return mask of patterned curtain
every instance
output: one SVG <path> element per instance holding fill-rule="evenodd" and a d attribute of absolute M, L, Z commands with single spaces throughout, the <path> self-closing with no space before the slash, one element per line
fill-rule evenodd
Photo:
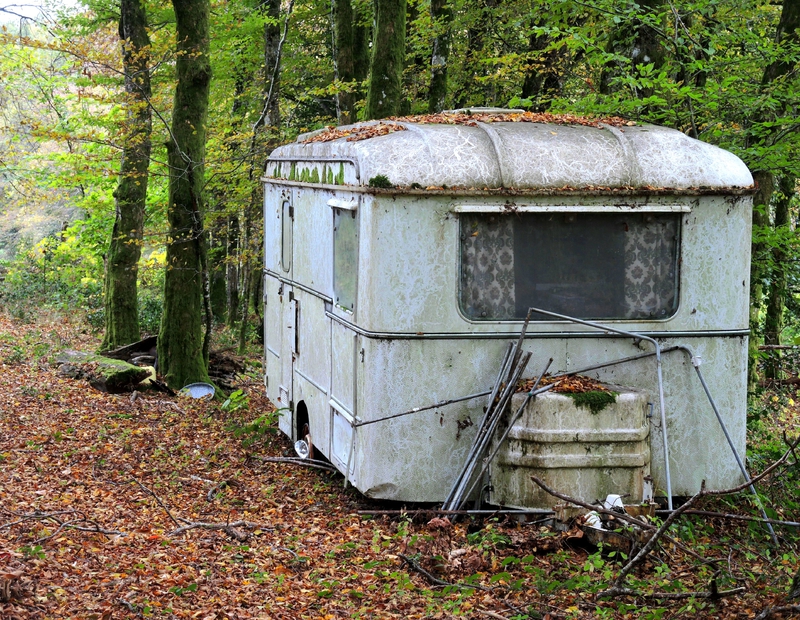
<path fill-rule="evenodd" d="M 514 239 L 513 218 L 508 216 L 489 216 L 478 214 L 463 214 L 461 225 L 462 242 L 461 247 L 461 308 L 469 318 L 502 320 L 515 318 Z"/>
<path fill-rule="evenodd" d="M 672 315 L 676 302 L 677 289 L 676 280 L 679 216 L 646 217 L 645 221 L 629 228 L 625 235 L 625 318 L 646 318 L 657 319 Z"/>

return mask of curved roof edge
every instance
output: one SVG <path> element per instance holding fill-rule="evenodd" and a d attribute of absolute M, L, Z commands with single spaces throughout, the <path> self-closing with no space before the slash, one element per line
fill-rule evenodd
<path fill-rule="evenodd" d="M 295 160 L 348 159 L 357 163 L 361 186 L 377 175 L 385 175 L 395 187 L 434 188 L 457 188 L 481 190 L 502 189 L 568 191 L 588 189 L 594 191 L 633 190 L 651 191 L 710 190 L 714 193 L 730 190 L 745 190 L 753 187 L 753 178 L 746 166 L 737 156 L 716 146 L 693 139 L 676 130 L 652 125 L 614 127 L 602 124 L 597 127 L 524 122 L 476 122 L 469 125 L 431 124 L 391 121 L 372 122 L 341 128 L 368 132 L 375 137 L 350 141 L 344 136 L 328 141 L 307 141 L 312 134 L 306 134 L 293 143 L 275 149 L 270 158 Z M 267 167 L 267 177 L 281 177 L 280 171 Z M 379 128 L 390 131 L 372 131 Z"/>

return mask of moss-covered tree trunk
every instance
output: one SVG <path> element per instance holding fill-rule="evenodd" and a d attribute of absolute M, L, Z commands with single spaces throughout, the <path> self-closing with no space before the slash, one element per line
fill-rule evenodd
<path fill-rule="evenodd" d="M 355 31 L 356 27 L 354 11 L 350 0 L 332 0 L 334 21 L 334 66 L 336 79 L 346 84 L 355 80 Z M 354 119 L 354 112 L 355 92 L 338 92 L 336 96 L 338 124 L 343 125 L 351 123 Z"/>
<path fill-rule="evenodd" d="M 173 0 L 177 27 L 176 58 L 177 81 L 174 101 L 171 139 L 167 144 L 170 172 L 168 214 L 170 237 L 167 244 L 164 307 L 158 343 L 159 369 L 171 386 L 178 387 L 196 381 L 207 381 L 207 342 L 204 338 L 204 301 L 207 297 L 207 277 L 203 221 L 204 209 L 202 194 L 208 102 L 211 71 L 209 60 L 209 0 Z M 211 311 L 206 308 L 206 321 Z"/>
<path fill-rule="evenodd" d="M 778 182 L 778 192 L 774 201 L 774 225 L 778 238 L 777 244 L 772 248 L 772 268 L 766 308 L 764 331 L 764 344 L 769 345 L 780 345 L 784 322 L 783 317 L 787 291 L 787 283 L 789 267 L 787 263 L 786 241 L 793 232 L 792 218 L 790 216 L 790 205 L 795 192 L 795 185 L 796 179 L 790 175 L 780 175 Z M 781 378 L 780 350 L 776 350 L 770 353 L 765 366 L 765 378 L 775 380 Z"/>
<path fill-rule="evenodd" d="M 750 290 L 750 317 L 749 324 L 750 330 L 748 368 L 748 388 L 751 392 L 758 382 L 758 372 L 757 365 L 759 345 L 761 341 L 761 329 L 760 314 L 763 303 L 764 292 L 763 287 L 767 247 L 762 241 L 752 242 L 751 251 Z M 755 238 L 759 237 L 755 233 L 769 226 L 769 209 L 774 186 L 774 179 L 771 173 L 764 171 L 754 171 L 753 175 L 757 190 L 753 197 L 753 207 L 752 223 Z"/>
<path fill-rule="evenodd" d="M 105 280 L 105 332 L 102 349 L 111 349 L 137 341 L 140 337 L 137 288 L 138 264 L 141 254 L 144 215 L 148 181 L 148 169 L 150 157 L 152 124 L 150 102 L 151 90 L 149 68 L 150 61 L 146 14 L 140 0 L 121 0 L 119 34 L 122 41 L 122 50 L 127 112 L 126 140 L 123 149 L 119 182 L 115 192 L 115 221 L 110 242 Z"/>
<path fill-rule="evenodd" d="M 402 74 L 405 60 L 406 0 L 374 0 L 374 22 L 373 43 L 365 115 L 366 119 L 379 119 L 398 114 L 402 97 Z"/>
<path fill-rule="evenodd" d="M 430 12 L 436 31 L 436 35 L 433 41 L 431 59 L 431 78 L 428 101 L 429 113 L 440 112 L 444 109 L 447 95 L 447 68 L 450 50 L 451 26 L 453 17 L 450 3 L 446 0 L 431 0 Z"/>
<path fill-rule="evenodd" d="M 540 16 L 531 20 L 531 31 L 528 42 L 528 66 L 526 70 L 521 93 L 523 99 L 531 100 L 531 110 L 538 112 L 544 112 L 548 110 L 552 99 L 560 94 L 561 86 L 559 67 L 565 65 L 565 60 L 557 50 L 546 50 L 551 41 L 550 37 L 540 32 L 536 29 L 543 25 Z"/>

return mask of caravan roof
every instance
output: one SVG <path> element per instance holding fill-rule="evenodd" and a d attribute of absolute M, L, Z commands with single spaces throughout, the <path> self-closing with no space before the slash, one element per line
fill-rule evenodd
<path fill-rule="evenodd" d="M 395 188 L 491 190 L 499 189 L 561 191 L 587 190 L 596 192 L 626 190 L 683 192 L 693 190 L 720 193 L 749 189 L 753 183 L 752 175 L 738 157 L 715 146 L 690 138 L 678 131 L 662 127 L 629 123 L 576 125 L 526 121 L 525 114 L 480 114 L 466 124 L 446 124 L 447 115 L 438 115 L 435 123 L 425 122 L 429 117 L 368 122 L 301 135 L 298 140 L 273 151 L 270 160 L 348 160 L 356 167 L 356 177 L 338 184 L 366 186 L 371 178 L 383 174 Z M 267 177 L 293 180 L 288 167 L 272 166 L 267 169 Z M 540 118 L 547 115 L 532 115 L 528 118 Z"/>

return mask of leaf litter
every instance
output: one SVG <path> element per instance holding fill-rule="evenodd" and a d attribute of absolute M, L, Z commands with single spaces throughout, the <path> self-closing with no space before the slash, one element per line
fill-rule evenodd
<path fill-rule="evenodd" d="M 407 129 L 401 123 L 462 125 L 476 127 L 481 123 L 506 122 L 534 123 L 560 125 L 599 127 L 606 125 L 617 127 L 636 126 L 636 122 L 614 116 L 608 117 L 585 117 L 569 114 L 560 114 L 525 112 L 514 112 L 502 113 L 477 111 L 473 113 L 462 112 L 452 113 L 444 112 L 440 113 L 411 116 L 392 117 L 376 123 L 351 125 L 340 128 L 329 126 L 322 131 L 302 141 L 302 144 L 327 142 L 343 138 L 350 142 L 369 139 Z"/>
<path fill-rule="evenodd" d="M 0 316 L 0 570 L 0 619 L 103 619 L 142 618 L 244 619 L 361 618 L 577 618 L 581 617 L 638 618 L 645 609 L 655 617 L 752 617 L 768 604 L 778 604 L 797 564 L 791 541 L 777 563 L 767 549 L 730 540 L 748 537 L 747 528 L 705 518 L 692 532 L 694 543 L 710 555 L 722 555 L 732 574 L 748 587 L 746 595 L 713 601 L 594 600 L 593 594 L 609 582 L 604 572 L 620 568 L 613 559 L 585 546 L 576 527 L 562 533 L 538 523 L 526 525 L 504 518 L 453 522 L 438 515 L 364 518 L 358 510 L 387 508 L 343 487 L 341 475 L 252 458 L 293 456 L 290 441 L 271 432 L 247 448 L 232 429 L 243 427 L 272 409 L 255 378 L 238 385 L 249 397 L 248 409 L 226 412 L 218 404 L 143 392 L 136 399 L 97 392 L 84 383 L 59 377 L 45 357 L 31 355 L 29 343 L 46 343 L 54 353 L 66 343 L 92 350 L 99 343 L 66 323 L 22 325 Z M 641 586 L 696 590 L 707 588 L 709 570 L 672 546 L 647 560 Z"/>

